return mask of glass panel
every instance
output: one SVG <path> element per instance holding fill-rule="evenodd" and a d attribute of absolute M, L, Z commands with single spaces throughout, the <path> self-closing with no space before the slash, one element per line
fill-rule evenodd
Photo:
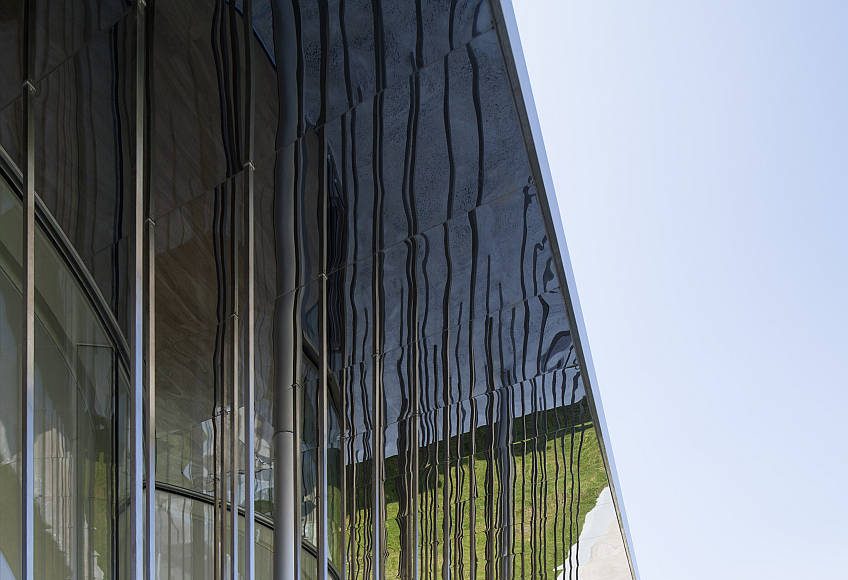
<path fill-rule="evenodd" d="M 343 466 L 341 428 L 337 403 L 334 401 L 329 410 L 328 441 L 327 459 L 328 465 L 328 505 L 329 531 L 329 554 L 331 562 L 338 569 L 342 569 L 343 549 L 342 541 L 343 511 Z"/>
<path fill-rule="evenodd" d="M 117 578 L 129 578 L 131 567 L 131 555 L 133 544 L 131 534 L 131 513 L 130 508 L 131 486 L 130 472 L 131 466 L 131 435 L 130 408 L 131 402 L 130 381 L 127 373 L 122 367 L 118 375 L 116 405 L 116 463 L 117 475 L 116 508 L 117 512 L 115 533 L 117 537 Z"/>
<path fill-rule="evenodd" d="M 304 357 L 304 387 L 301 402 L 301 421 L 302 427 L 301 438 L 301 520 L 303 541 L 317 548 L 318 542 L 318 459 L 317 447 L 318 435 L 318 404 L 319 374 L 315 363 L 311 359 L 315 354 L 311 347 L 307 347 Z M 341 429 L 339 418 L 338 404 L 332 394 L 337 387 L 330 385 L 331 400 L 328 409 L 328 448 L 327 452 L 328 472 L 328 498 L 329 554 L 330 562 L 338 568 L 342 566 L 342 513 L 343 507 L 342 484 L 342 468 Z M 302 574 L 308 574 L 305 566 Z"/>
<path fill-rule="evenodd" d="M 157 489 L 156 498 L 157 521 L 156 558 L 158 568 L 156 578 L 164 580 L 205 580 L 212 577 L 212 551 L 214 526 L 212 498 L 203 498 Z M 266 519 L 257 519 L 256 525 L 255 550 L 256 580 L 271 580 L 273 560 L 273 529 Z M 301 577 L 305 580 L 317 578 L 315 554 L 310 549 L 304 548 L 301 555 L 304 572 Z M 242 513 L 239 525 L 241 546 L 244 541 L 244 518 Z M 240 574 L 243 578 L 243 557 L 240 561 Z"/>
<path fill-rule="evenodd" d="M 47 238 L 40 231 L 36 233 L 36 323 L 35 327 L 36 401 L 35 426 L 35 496 L 36 500 L 35 545 L 36 576 L 45 579 L 73 577 L 81 579 L 111 577 L 114 549 L 113 508 L 115 504 L 116 482 L 114 443 L 115 425 L 114 401 L 117 379 L 117 353 L 77 280 Z"/>
<path fill-rule="evenodd" d="M 156 516 L 157 578 L 187 580 L 212 578 L 214 558 L 211 557 L 213 545 L 214 525 L 213 504 L 209 502 L 198 501 L 191 498 L 157 490 L 156 498 L 157 518 Z"/>
<path fill-rule="evenodd" d="M 130 333 L 130 311 L 128 304 L 130 248 L 131 198 L 134 182 L 135 125 L 134 120 L 135 84 L 131 82 L 135 59 L 135 19 L 131 11 L 127 16 L 123 0 L 97 0 L 86 9 L 73 9 L 73 3 L 40 3 L 37 18 L 44 30 L 36 35 L 36 52 L 45 51 L 37 67 L 51 63 L 43 69 L 34 101 L 35 133 L 36 191 L 88 270 L 125 333 Z M 107 4 L 120 9 L 108 16 Z M 96 16 L 107 17 L 99 23 Z"/>
<path fill-rule="evenodd" d="M 317 429 L 317 400 L 318 378 L 317 369 L 311 361 L 304 361 L 305 377 L 301 405 L 302 438 L 301 444 L 301 520 L 303 541 L 317 547 L 318 541 L 318 512 L 319 508 L 317 492 L 318 478 Z"/>
<path fill-rule="evenodd" d="M 34 450 L 36 519 L 35 524 L 36 577 L 46 579 L 74 577 L 79 579 L 113 577 L 116 548 L 126 550 L 126 516 L 119 516 L 118 530 L 114 524 L 116 498 L 127 499 L 126 432 L 119 435 L 118 443 L 125 452 L 117 459 L 115 454 L 116 416 L 125 417 L 127 386 L 125 373 L 120 373 L 120 388 L 116 388 L 119 374 L 115 350 L 78 281 L 41 230 L 36 231 L 36 286 L 35 363 L 36 401 Z M 21 309 L 20 268 L 22 214 L 18 198 L 0 182 L 0 348 L 0 386 L 4 403 L 0 416 L 0 493 L 4 517 L 0 526 L 0 578 L 16 577 L 20 558 L 20 483 L 17 414 L 19 410 Z M 115 414 L 115 392 L 123 410 Z"/>
<path fill-rule="evenodd" d="M 159 217 L 156 228 L 156 239 L 157 457 L 156 477 L 158 481 L 212 495 L 217 477 L 230 481 L 216 460 L 216 433 L 220 438 L 220 409 L 225 397 L 231 392 L 233 376 L 233 320 L 231 316 L 235 297 L 233 290 L 233 228 L 241 219 L 241 179 L 236 178 Z M 239 255 L 246 255 L 241 247 Z"/>
<path fill-rule="evenodd" d="M 0 578 L 4 579 L 18 577 L 20 565 L 20 510 L 21 484 L 20 459 L 18 443 L 19 421 L 19 393 L 21 381 L 22 324 L 21 263 L 22 217 L 21 205 L 4 181 L 0 178 L 0 399 L 3 403 L 0 407 L 0 513 L 4 514 L 0 520 Z"/>

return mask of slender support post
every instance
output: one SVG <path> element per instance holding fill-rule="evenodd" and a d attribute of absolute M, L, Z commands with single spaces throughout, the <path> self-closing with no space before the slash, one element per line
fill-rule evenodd
<path fill-rule="evenodd" d="M 276 373 L 274 387 L 274 432 L 273 445 L 274 467 L 274 551 L 273 580 L 294 580 L 298 577 L 300 553 L 297 486 L 296 456 L 300 450 L 296 447 L 295 395 L 301 381 L 300 364 L 301 329 L 300 318 L 300 292 L 290 290 L 297 287 L 302 280 L 300 254 L 301 237 L 297 198 L 301 178 L 300 145 L 294 144 L 294 159 L 289 160 L 283 148 L 296 141 L 302 122 L 302 83 L 298 73 L 301 55 L 294 3 L 289 0 L 270 3 L 274 25 L 274 52 L 277 64 L 277 86 L 280 104 L 277 132 L 275 178 L 274 232 L 278 295 L 274 305 L 274 358 Z"/>
<path fill-rule="evenodd" d="M 295 525 L 294 534 L 294 558 L 295 578 L 301 578 L 302 572 L 303 514 L 302 508 L 303 488 L 303 456 L 302 452 L 303 446 L 303 407 L 304 385 L 296 383 L 294 391 L 294 422 L 293 467 L 292 471 L 295 475 L 294 496 L 293 500 L 294 510 L 293 520 Z M 298 312 L 302 311 L 298 307 Z M 302 352 L 302 344 L 300 352 Z"/>
<path fill-rule="evenodd" d="M 409 488 L 407 492 L 409 514 L 407 514 L 407 548 L 409 552 L 409 578 L 420 578 L 419 540 L 420 530 L 418 512 L 420 458 L 419 460 L 420 442 L 420 431 L 421 365 L 421 351 L 418 333 L 419 323 L 418 286 L 416 255 L 417 251 L 416 239 L 411 240 L 410 250 L 412 254 L 411 269 L 410 299 L 412 308 L 410 334 L 412 341 L 412 372 L 410 377 L 411 395 L 411 409 L 410 424 L 405 427 L 408 433 L 408 446 L 411 453 L 411 473 L 409 477 Z M 414 193 L 410 192 L 414 212 Z"/>
<path fill-rule="evenodd" d="M 274 309 L 274 356 L 276 364 L 274 415 L 274 503 L 275 515 L 273 580 L 296 580 L 299 575 L 300 531 L 298 481 L 301 475 L 298 469 L 299 442 L 298 395 L 302 388 L 301 356 L 302 348 L 302 334 L 301 313 L 302 291 L 299 287 L 300 247 L 302 237 L 298 218 L 299 210 L 297 199 L 300 183 L 300 151 L 295 144 L 294 159 L 288 160 L 284 154 L 278 154 L 275 193 L 279 202 L 275 211 L 275 230 L 278 264 L 278 276 L 287 276 L 279 285 L 284 288 L 295 288 L 276 299 Z"/>
<path fill-rule="evenodd" d="M 246 310 L 247 339 L 246 382 L 244 391 L 245 473 L 245 550 L 244 579 L 255 580 L 255 418 L 254 414 L 255 394 L 255 228 L 254 157 L 255 79 L 253 64 L 253 0 L 244 0 L 244 23 L 246 90 L 245 148 L 246 154 L 244 194 L 246 198 L 246 249 L 247 253 Z"/>
<path fill-rule="evenodd" d="M 373 242 L 372 253 L 374 262 L 372 278 L 373 356 L 372 424 L 373 440 L 373 498 L 374 522 L 372 538 L 373 542 L 373 573 L 375 580 L 383 580 L 385 573 L 384 553 L 386 544 L 384 484 L 385 480 L 384 465 L 385 447 L 384 443 L 383 374 L 384 355 L 383 350 L 383 325 L 384 299 L 382 285 L 383 271 L 383 227 L 382 222 L 384 193 L 382 184 L 383 172 L 383 95 L 377 95 L 374 106 L 373 167 L 375 184 L 374 193 L 373 224 Z M 383 87 L 383 66 L 382 53 L 376 55 L 378 72 L 378 86 Z M 375 20 L 376 36 L 382 37 L 382 23 L 380 15 L 376 14 Z"/>
<path fill-rule="evenodd" d="M 231 383 L 229 423 L 230 446 L 229 455 L 229 472 L 230 478 L 228 495 L 230 508 L 230 530 L 229 547 L 230 555 L 229 564 L 231 580 L 238 580 L 238 559 L 239 499 L 238 495 L 239 481 L 239 409 L 240 395 L 239 358 L 240 354 L 239 279 L 240 264 L 239 245 L 240 214 L 234 191 L 232 209 L 232 256 L 231 275 L 232 311 L 230 316 L 232 349 L 231 370 Z"/>
<path fill-rule="evenodd" d="M 341 561 L 338 566 L 342 580 L 347 578 L 347 564 L 349 556 L 348 545 L 348 529 L 352 527 L 352 523 L 348 521 L 348 476 L 347 472 L 348 458 L 353 454 L 348 452 L 347 398 L 347 390 L 348 380 L 346 372 L 343 368 L 340 372 L 341 378 L 339 387 L 340 403 L 340 418 L 341 424 L 340 457 L 341 493 L 340 503 L 341 507 L 341 532 L 340 537 L 341 553 Z M 355 487 L 351 492 L 351 497 L 355 497 Z M 350 511 L 355 513 L 355 509 Z M 351 460 L 351 464 L 355 463 Z"/>
<path fill-rule="evenodd" d="M 132 560 L 131 575 L 134 580 L 154 577 L 154 572 L 151 546 L 154 542 L 152 521 L 147 521 L 145 506 L 145 487 L 144 419 L 145 409 L 144 376 L 145 354 L 144 247 L 145 192 L 144 175 L 146 68 L 145 0 L 137 0 L 135 8 L 136 25 L 135 116 L 135 184 L 133 204 L 132 254 L 133 274 L 131 286 L 132 322 L 131 351 L 132 395 L 131 430 L 132 450 L 131 481 L 131 522 L 130 541 L 132 548 Z"/>
<path fill-rule="evenodd" d="M 327 316 L 328 310 L 328 219 L 329 201 L 328 178 L 328 151 L 326 127 L 328 104 L 328 95 L 329 7 L 324 3 L 319 3 L 320 21 L 321 55 L 321 102 L 319 142 L 319 176 L 320 215 L 319 219 L 320 301 L 319 390 L 317 400 L 317 452 L 318 524 L 317 529 L 318 569 L 317 580 L 324 580 L 328 579 L 329 552 L 328 483 L 328 378 L 329 373 L 328 330 Z"/>
<path fill-rule="evenodd" d="M 450 460 L 451 434 L 450 416 L 451 412 L 451 384 L 449 355 L 450 349 L 450 331 L 446 324 L 443 336 L 442 361 L 442 394 L 443 406 L 442 410 L 441 441 L 443 441 L 442 474 L 442 568 L 441 572 L 442 580 L 450 580 L 453 567 L 451 556 L 452 543 L 450 539 L 452 527 L 450 505 L 451 488 L 452 484 Z M 450 281 L 448 278 L 445 289 L 445 298 L 444 303 L 448 303 L 450 295 Z M 445 319 L 448 319 L 448 306 L 443 306 Z M 448 253 L 447 242 L 446 244 L 446 258 Z M 447 227 L 446 232 L 446 243 L 447 241 Z"/>
<path fill-rule="evenodd" d="M 384 576 L 384 566 L 383 557 L 385 545 L 384 539 L 385 529 L 384 511 L 383 504 L 384 474 L 383 470 L 384 438 L 382 419 L 383 415 L 382 402 L 382 354 L 378 353 L 374 355 L 374 375 L 373 406 L 372 410 L 374 419 L 373 436 L 373 481 L 374 488 L 373 495 L 374 509 L 373 526 L 373 552 L 374 576 L 375 580 L 381 580 Z"/>
<path fill-rule="evenodd" d="M 374 512 L 373 541 L 374 580 L 382 580 L 385 576 L 384 552 L 385 548 L 385 512 L 384 489 L 385 478 L 384 469 L 384 424 L 383 389 L 382 316 L 382 266 L 380 254 L 374 253 L 375 261 L 373 279 L 372 302 L 374 325 L 373 386 L 372 397 L 373 437 L 373 508 Z"/>
<path fill-rule="evenodd" d="M 34 1 L 25 0 L 23 6 L 23 32 L 22 36 L 25 78 L 22 89 L 23 112 L 25 125 L 24 138 L 25 163 L 24 178 L 22 260 L 23 272 L 23 326 L 22 377 L 20 401 L 22 425 L 21 449 L 22 453 L 22 488 L 21 571 L 23 580 L 34 580 L 34 450 L 35 366 L 34 361 L 35 339 L 34 330 L 35 308 L 35 186 L 34 111 L 35 88 L 33 83 L 34 29 Z"/>
<path fill-rule="evenodd" d="M 225 465 L 224 456 L 226 451 L 223 446 L 225 421 L 224 400 L 224 387 L 220 386 L 215 392 L 215 411 L 213 417 L 213 428 L 214 432 L 213 443 L 214 475 L 213 494 L 214 498 L 213 521 L 213 580 L 223 580 L 224 542 L 223 544 L 225 515 L 225 498 L 223 492 L 223 474 Z"/>
<path fill-rule="evenodd" d="M 246 380 L 244 396 L 244 416 L 245 450 L 244 466 L 245 474 L 245 559 L 244 571 L 246 580 L 254 580 L 255 576 L 255 412 L 255 249 L 254 241 L 255 235 L 255 217 L 254 170 L 251 162 L 245 174 L 247 203 L 247 288 L 246 321 L 247 343 Z"/>
<path fill-rule="evenodd" d="M 318 580 L 326 580 L 328 576 L 329 551 L 328 486 L 328 376 L 329 372 L 328 355 L 328 325 L 327 321 L 328 303 L 328 207 L 329 201 L 327 172 L 328 168 L 326 131 L 321 128 L 320 135 L 319 159 L 320 167 L 320 271 L 320 358 L 317 426 L 318 426 L 317 440 L 318 498 L 318 546 Z"/>
<path fill-rule="evenodd" d="M 146 440 L 147 448 L 145 482 L 147 507 L 146 522 L 147 529 L 146 546 L 146 558 L 150 578 L 156 578 L 158 574 L 155 568 L 156 560 L 155 527 L 156 459 L 155 408 L 156 410 L 155 389 L 155 271 L 155 222 L 151 219 L 147 219 L 147 309 L 146 331 L 147 365 L 147 390 L 146 395 L 147 423 Z"/>

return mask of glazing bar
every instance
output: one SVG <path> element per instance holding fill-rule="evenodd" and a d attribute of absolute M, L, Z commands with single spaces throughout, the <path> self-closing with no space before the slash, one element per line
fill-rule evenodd
<path fill-rule="evenodd" d="M 144 546 L 147 538 L 152 541 L 153 528 L 146 525 L 144 481 L 145 477 L 144 424 L 145 403 L 144 384 L 144 313 L 144 190 L 144 157 L 146 73 L 145 22 L 145 0 L 137 0 L 136 5 L 135 141 L 135 186 L 133 204 L 133 277 L 131 285 L 132 317 L 132 334 L 131 338 L 132 360 L 131 365 L 132 383 L 131 439 L 132 443 L 131 492 L 131 517 L 130 538 L 132 558 L 131 575 L 134 580 L 154 577 L 153 562 Z"/>
<path fill-rule="evenodd" d="M 35 368 L 34 364 L 35 274 L 35 191 L 34 114 L 35 89 L 32 79 L 35 35 L 34 30 L 34 0 L 26 0 L 24 4 L 23 27 L 22 35 L 25 78 L 22 89 L 23 112 L 25 125 L 24 138 L 25 164 L 24 179 L 22 259 L 23 273 L 23 326 L 22 377 L 20 401 L 21 406 L 22 452 L 22 503 L 21 554 L 22 576 L 23 580 L 34 580 L 34 450 Z"/>
<path fill-rule="evenodd" d="M 255 236 L 254 155 L 254 130 L 255 108 L 254 92 L 255 80 L 253 65 L 253 0 L 244 0 L 244 36 L 246 45 L 245 53 L 246 91 L 245 147 L 246 155 L 244 194 L 246 198 L 246 248 L 247 252 L 246 311 L 247 338 L 246 343 L 246 379 L 244 393 L 244 410 L 245 456 L 244 462 L 245 480 L 245 547 L 244 580 L 255 580 L 255 419 L 254 414 L 255 392 Z"/>

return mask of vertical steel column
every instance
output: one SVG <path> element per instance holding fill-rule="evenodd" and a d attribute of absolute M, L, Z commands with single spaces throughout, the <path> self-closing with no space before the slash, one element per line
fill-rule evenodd
<path fill-rule="evenodd" d="M 294 550 L 294 575 L 296 579 L 301 577 L 302 571 L 303 516 L 302 506 L 303 490 L 303 455 L 302 451 L 303 411 L 303 399 L 305 386 L 299 379 L 294 388 L 294 412 L 293 465 L 291 472 L 294 476 L 293 518 L 294 522 L 294 540 L 293 544 Z M 302 354 L 302 340 L 300 346 L 298 357 Z M 298 359 L 298 369 L 302 369 L 300 359 Z M 298 307 L 297 312 L 301 312 L 302 308 Z M 302 333 L 297 336 L 302 337 Z M 300 372 L 298 376 L 303 376 Z"/>
<path fill-rule="evenodd" d="M 383 359 L 383 293 L 382 289 L 383 245 L 383 227 L 382 223 L 383 205 L 383 133 L 384 95 L 382 91 L 386 86 L 385 34 L 383 25 L 382 6 L 381 2 L 372 2 L 372 10 L 375 44 L 375 73 L 378 92 L 373 109 L 374 120 L 372 137 L 373 145 L 372 162 L 374 177 L 373 244 L 372 250 L 373 262 L 372 288 L 373 334 L 373 391 L 372 395 L 373 437 L 373 523 L 373 573 L 376 580 L 382 580 L 385 576 L 384 552 L 386 543 L 384 481 L 384 458 Z"/>
<path fill-rule="evenodd" d="M 302 379 L 301 363 L 302 341 L 301 306 L 302 299 L 300 257 L 302 238 L 299 220 L 300 209 L 296 199 L 300 190 L 302 168 L 300 146 L 296 144 L 291 163 L 277 159 L 282 165 L 276 177 L 275 235 L 277 247 L 278 275 L 287 277 L 282 287 L 294 289 L 276 299 L 274 310 L 274 355 L 277 366 L 274 408 L 274 498 L 275 522 L 274 545 L 274 580 L 296 580 L 299 570 L 300 532 L 298 482 L 300 475 L 298 467 L 300 421 L 297 412 Z"/>
<path fill-rule="evenodd" d="M 244 0 L 244 20 L 246 96 L 245 142 L 244 193 L 246 197 L 246 245 L 247 255 L 246 308 L 247 342 L 246 379 L 244 393 L 244 415 L 245 449 L 244 469 L 245 473 L 245 553 L 244 576 L 245 580 L 255 580 L 255 420 L 254 413 L 255 391 L 255 239 L 254 152 L 254 129 L 255 107 L 254 92 L 255 78 L 253 66 L 253 0 Z"/>
<path fill-rule="evenodd" d="M 372 393 L 373 443 L 372 453 L 373 463 L 373 559 L 374 567 L 373 571 L 375 580 L 382 580 L 385 576 L 384 552 L 385 548 L 385 538 L 384 457 L 383 363 L 382 343 L 383 339 L 383 317 L 382 268 L 381 239 L 382 193 L 378 185 L 376 192 L 374 221 L 375 237 L 373 260 L 374 260 L 372 282 L 373 338 L 373 389 Z M 378 131 L 375 131 L 375 142 L 379 144 Z M 374 154 L 382 156 L 382 152 L 378 147 Z M 377 100 L 381 102 L 383 97 L 378 96 Z M 377 109 L 382 114 L 382 105 Z"/>
<path fill-rule="evenodd" d="M 225 516 L 224 511 L 225 499 L 223 491 L 223 474 L 225 463 L 223 458 L 225 451 L 223 444 L 224 438 L 224 394 L 225 388 L 219 378 L 219 383 L 214 390 L 215 403 L 213 419 L 213 471 L 214 475 L 213 488 L 213 576 L 214 580 L 223 580 L 223 560 L 224 548 L 223 541 Z"/>
<path fill-rule="evenodd" d="M 229 541 L 230 557 L 229 564 L 231 580 L 238 580 L 238 527 L 239 522 L 238 497 L 239 475 L 238 463 L 239 457 L 239 404 L 240 400 L 239 387 L 240 326 L 239 313 L 240 302 L 239 297 L 239 215 L 235 184 L 233 184 L 233 200 L 231 210 L 231 248 L 232 254 L 231 275 L 232 311 L 230 315 L 232 348 L 231 391 L 229 398 L 230 408 L 229 433 L 230 437 L 229 466 L 230 481 L 228 494 L 230 509 L 230 536 Z"/>
<path fill-rule="evenodd" d="M 350 524 L 348 520 L 348 512 L 347 461 L 348 431 L 346 407 L 347 403 L 347 378 L 345 369 L 340 371 L 341 379 L 339 383 L 340 411 L 340 467 L 341 495 L 340 499 L 341 505 L 341 528 L 340 533 L 341 561 L 338 566 L 342 580 L 347 580 L 348 540 L 348 528 Z"/>
<path fill-rule="evenodd" d="M 409 290 L 411 310 L 410 315 L 410 333 L 409 337 L 412 341 L 412 355 L 410 381 L 410 394 L 411 406 L 408 424 L 404 427 L 408 434 L 408 450 L 411 456 L 411 473 L 408 479 L 408 486 L 406 490 L 408 513 L 405 520 L 405 529 L 407 548 L 409 557 L 408 568 L 408 578 L 419 579 L 420 571 L 419 552 L 420 520 L 418 516 L 419 472 L 420 425 L 421 371 L 421 352 L 419 338 L 419 293 L 417 279 L 417 243 L 413 236 L 410 241 L 410 286 Z M 410 172 L 409 183 L 409 197 L 414 226 L 410 233 L 414 236 L 417 230 L 415 199 L 412 183 L 412 176 Z M 435 443 L 438 447 L 438 437 Z"/>
<path fill-rule="evenodd" d="M 328 150 L 326 128 L 328 103 L 329 19 L 329 7 L 324 3 L 319 3 L 321 52 L 320 84 L 321 90 L 321 102 L 319 140 L 319 198 L 320 215 L 319 219 L 320 301 L 319 390 L 317 400 L 317 452 L 318 524 L 317 529 L 318 569 L 317 580 L 326 580 L 328 576 L 329 550 L 328 487 L 328 377 L 329 370 L 328 355 L 328 325 L 327 321 L 328 305 L 328 220 L 329 202 L 328 179 Z"/>
<path fill-rule="evenodd" d="M 22 504 L 21 553 L 22 579 L 34 580 L 34 427 L 35 387 L 34 344 L 35 248 L 35 164 L 34 141 L 34 101 L 35 93 L 34 78 L 34 0 L 23 0 L 23 25 L 22 44 L 24 80 L 22 88 L 25 163 L 24 178 L 22 260 L 23 288 L 22 296 L 23 320 L 22 382 L 20 396 L 21 411 L 22 491 L 21 498 Z"/>
<path fill-rule="evenodd" d="M 298 287 L 301 280 L 300 248 L 301 240 L 297 198 L 302 171 L 300 147 L 297 143 L 302 121 L 302 83 L 299 73 L 301 60 L 298 27 L 294 3 L 290 0 L 270 3 L 274 24 L 274 52 L 277 64 L 277 82 L 279 109 L 276 146 L 278 150 L 294 142 L 293 161 L 288 163 L 285 152 L 276 155 L 275 180 L 274 229 L 277 277 L 277 288 L 285 293 L 276 299 L 274 306 L 274 361 L 277 369 L 274 384 L 274 428 L 273 445 L 274 467 L 274 545 L 273 580 L 295 580 L 299 569 L 298 556 L 300 550 L 297 513 L 296 458 L 296 436 L 295 407 L 301 379 L 300 364 L 301 331 L 300 316 L 300 290 L 290 290 Z"/>
<path fill-rule="evenodd" d="M 244 465 L 245 477 L 245 553 L 244 576 L 247 580 L 254 580 L 255 572 L 255 413 L 254 409 L 255 399 L 255 286 L 254 277 L 255 267 L 254 222 L 255 210 L 253 165 L 250 161 L 245 173 L 247 204 L 246 218 L 247 222 L 247 272 L 246 321 L 247 343 L 246 377 L 244 393 L 244 421 L 245 443 Z"/>
<path fill-rule="evenodd" d="M 328 207 L 329 201 L 327 167 L 327 141 L 326 130 L 322 127 L 319 138 L 320 188 L 320 300 L 320 352 L 318 406 L 317 412 L 318 430 L 317 436 L 318 500 L 318 546 L 318 580 L 326 580 L 328 573 L 329 550 L 328 541 L 329 530 L 328 511 L 328 479 L 327 475 L 328 463 L 328 375 L 329 371 L 328 356 L 328 325 L 327 321 L 328 303 Z"/>
<path fill-rule="evenodd" d="M 135 113 L 135 182 L 133 206 L 133 277 L 131 285 L 132 319 L 131 349 L 132 353 L 132 398 L 131 431 L 133 459 L 131 469 L 131 513 L 132 579 L 153 578 L 153 521 L 147 521 L 145 486 L 144 417 L 146 400 L 144 391 L 145 339 L 144 255 L 145 190 L 144 177 L 146 67 L 145 0 L 137 0 L 135 10 L 136 30 Z"/>
<path fill-rule="evenodd" d="M 408 510 L 405 520 L 405 532 L 408 557 L 408 578 L 419 578 L 419 550 L 420 520 L 418 516 L 420 453 L 421 360 L 421 347 L 418 339 L 424 335 L 424 329 L 419 329 L 418 248 L 419 244 L 415 238 L 419 231 L 418 213 L 415 186 L 416 151 L 421 103 L 421 80 L 419 72 L 424 65 L 423 56 L 424 26 L 421 0 L 415 0 L 416 49 L 413 55 L 416 71 L 411 80 L 410 104 L 404 165 L 404 186 L 408 207 L 407 219 L 409 239 L 408 276 L 410 281 L 409 294 L 409 322 L 413 353 L 410 381 L 411 414 L 409 423 L 405 428 L 408 434 L 408 447 L 411 463 L 411 473 L 405 484 Z M 435 447 L 438 454 L 438 429 L 434 421 Z M 426 280 L 427 251 L 425 250 L 422 270 Z M 425 249 L 427 241 L 423 239 Z M 425 304 L 425 322 L 427 304 Z M 435 408 L 427 410 L 434 412 Z"/>
<path fill-rule="evenodd" d="M 146 491 L 147 511 L 146 524 L 147 528 L 146 549 L 146 556 L 150 579 L 159 576 L 154 568 L 156 561 L 155 530 L 156 459 L 155 410 L 156 405 L 155 398 L 155 268 L 155 222 L 148 217 L 147 222 L 147 309 L 146 340 L 147 354 L 147 398 L 146 402 L 147 418 L 146 445 L 147 443 L 146 470 Z"/>
<path fill-rule="evenodd" d="M 383 355 L 380 349 L 381 332 L 380 325 L 380 316 L 375 310 L 375 352 L 373 356 L 374 368 L 372 412 L 374 421 L 373 430 L 373 447 L 372 451 L 373 463 L 373 508 L 374 512 L 373 521 L 373 550 L 374 576 L 375 580 L 382 580 L 385 576 L 385 565 L 383 556 L 385 548 L 385 538 L 384 481 L 384 461 L 383 404 L 382 400 L 383 394 L 382 377 Z M 379 274 L 375 274 L 375 287 L 373 291 L 376 300 L 381 300 L 379 288 Z M 375 265 L 375 271 L 379 267 Z"/>
<path fill-rule="evenodd" d="M 240 386 L 241 382 L 240 369 L 240 297 L 239 293 L 241 269 L 239 244 L 244 215 L 244 200 L 237 196 L 238 191 L 234 179 L 231 215 L 231 247 L 232 255 L 231 274 L 232 310 L 231 314 L 232 344 L 232 369 L 230 402 L 231 406 L 230 421 L 230 487 L 229 491 L 230 505 L 230 580 L 237 580 L 239 576 L 238 568 L 239 552 L 238 538 L 239 532 L 239 491 L 240 405 L 241 401 Z M 244 70 L 250 65 L 248 53 L 251 44 L 252 28 L 252 14 L 248 15 L 248 9 L 252 10 L 250 3 L 246 1 L 242 18 L 242 41 L 245 45 L 244 58 Z M 242 146 L 247 149 L 250 134 L 249 122 L 250 112 L 250 104 L 245 100 L 245 114 L 242 120 L 244 129 Z M 252 163 L 252 156 L 245 150 L 244 155 L 245 162 L 242 167 L 243 177 L 248 181 L 244 184 L 249 186 Z M 245 97 L 250 97 L 250 79 L 244 77 Z M 233 44 L 237 45 L 237 31 L 234 26 L 232 32 Z M 242 195 L 247 196 L 246 188 Z"/>
<path fill-rule="evenodd" d="M 410 512 L 407 516 L 408 538 L 408 549 L 410 553 L 411 561 L 410 578 L 417 580 L 420 576 L 419 547 L 420 527 L 418 513 L 420 457 L 419 459 L 420 443 L 421 357 L 418 333 L 419 326 L 417 301 L 418 299 L 417 276 L 413 275 L 410 291 L 413 297 L 415 307 L 412 319 L 413 361 L 413 371 L 411 383 L 412 390 L 411 397 L 412 408 L 411 413 L 411 424 L 405 427 L 409 433 L 409 444 L 412 455 L 412 471 L 410 479 L 410 489 L 406 490 Z M 416 247 L 413 238 L 412 247 Z"/>
<path fill-rule="evenodd" d="M 450 503 L 452 480 L 450 470 L 450 452 L 451 430 L 450 419 L 451 385 L 450 364 L 449 355 L 451 330 L 445 323 L 443 336 L 442 359 L 442 396 L 443 400 L 442 417 L 442 440 L 444 444 L 444 450 L 442 470 L 443 483 L 442 504 L 442 567 L 441 574 L 443 580 L 450 580 L 452 570 L 450 533 L 452 525 L 449 501 Z M 447 274 L 443 303 L 444 321 L 447 322 L 449 318 L 449 306 L 451 282 L 450 277 L 450 265 Z M 450 264 L 447 225 L 445 225 L 445 251 L 446 261 Z M 460 431 L 462 430 L 458 428 L 458 440 Z"/>

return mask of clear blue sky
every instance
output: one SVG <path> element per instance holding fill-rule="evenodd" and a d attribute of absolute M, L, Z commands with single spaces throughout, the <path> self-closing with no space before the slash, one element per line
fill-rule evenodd
<path fill-rule="evenodd" d="M 848 149 L 848 1 L 719 0 L 706 1 L 513 0 L 560 205 L 640 569 L 642 580 L 791 580 L 848 578 Z"/>

